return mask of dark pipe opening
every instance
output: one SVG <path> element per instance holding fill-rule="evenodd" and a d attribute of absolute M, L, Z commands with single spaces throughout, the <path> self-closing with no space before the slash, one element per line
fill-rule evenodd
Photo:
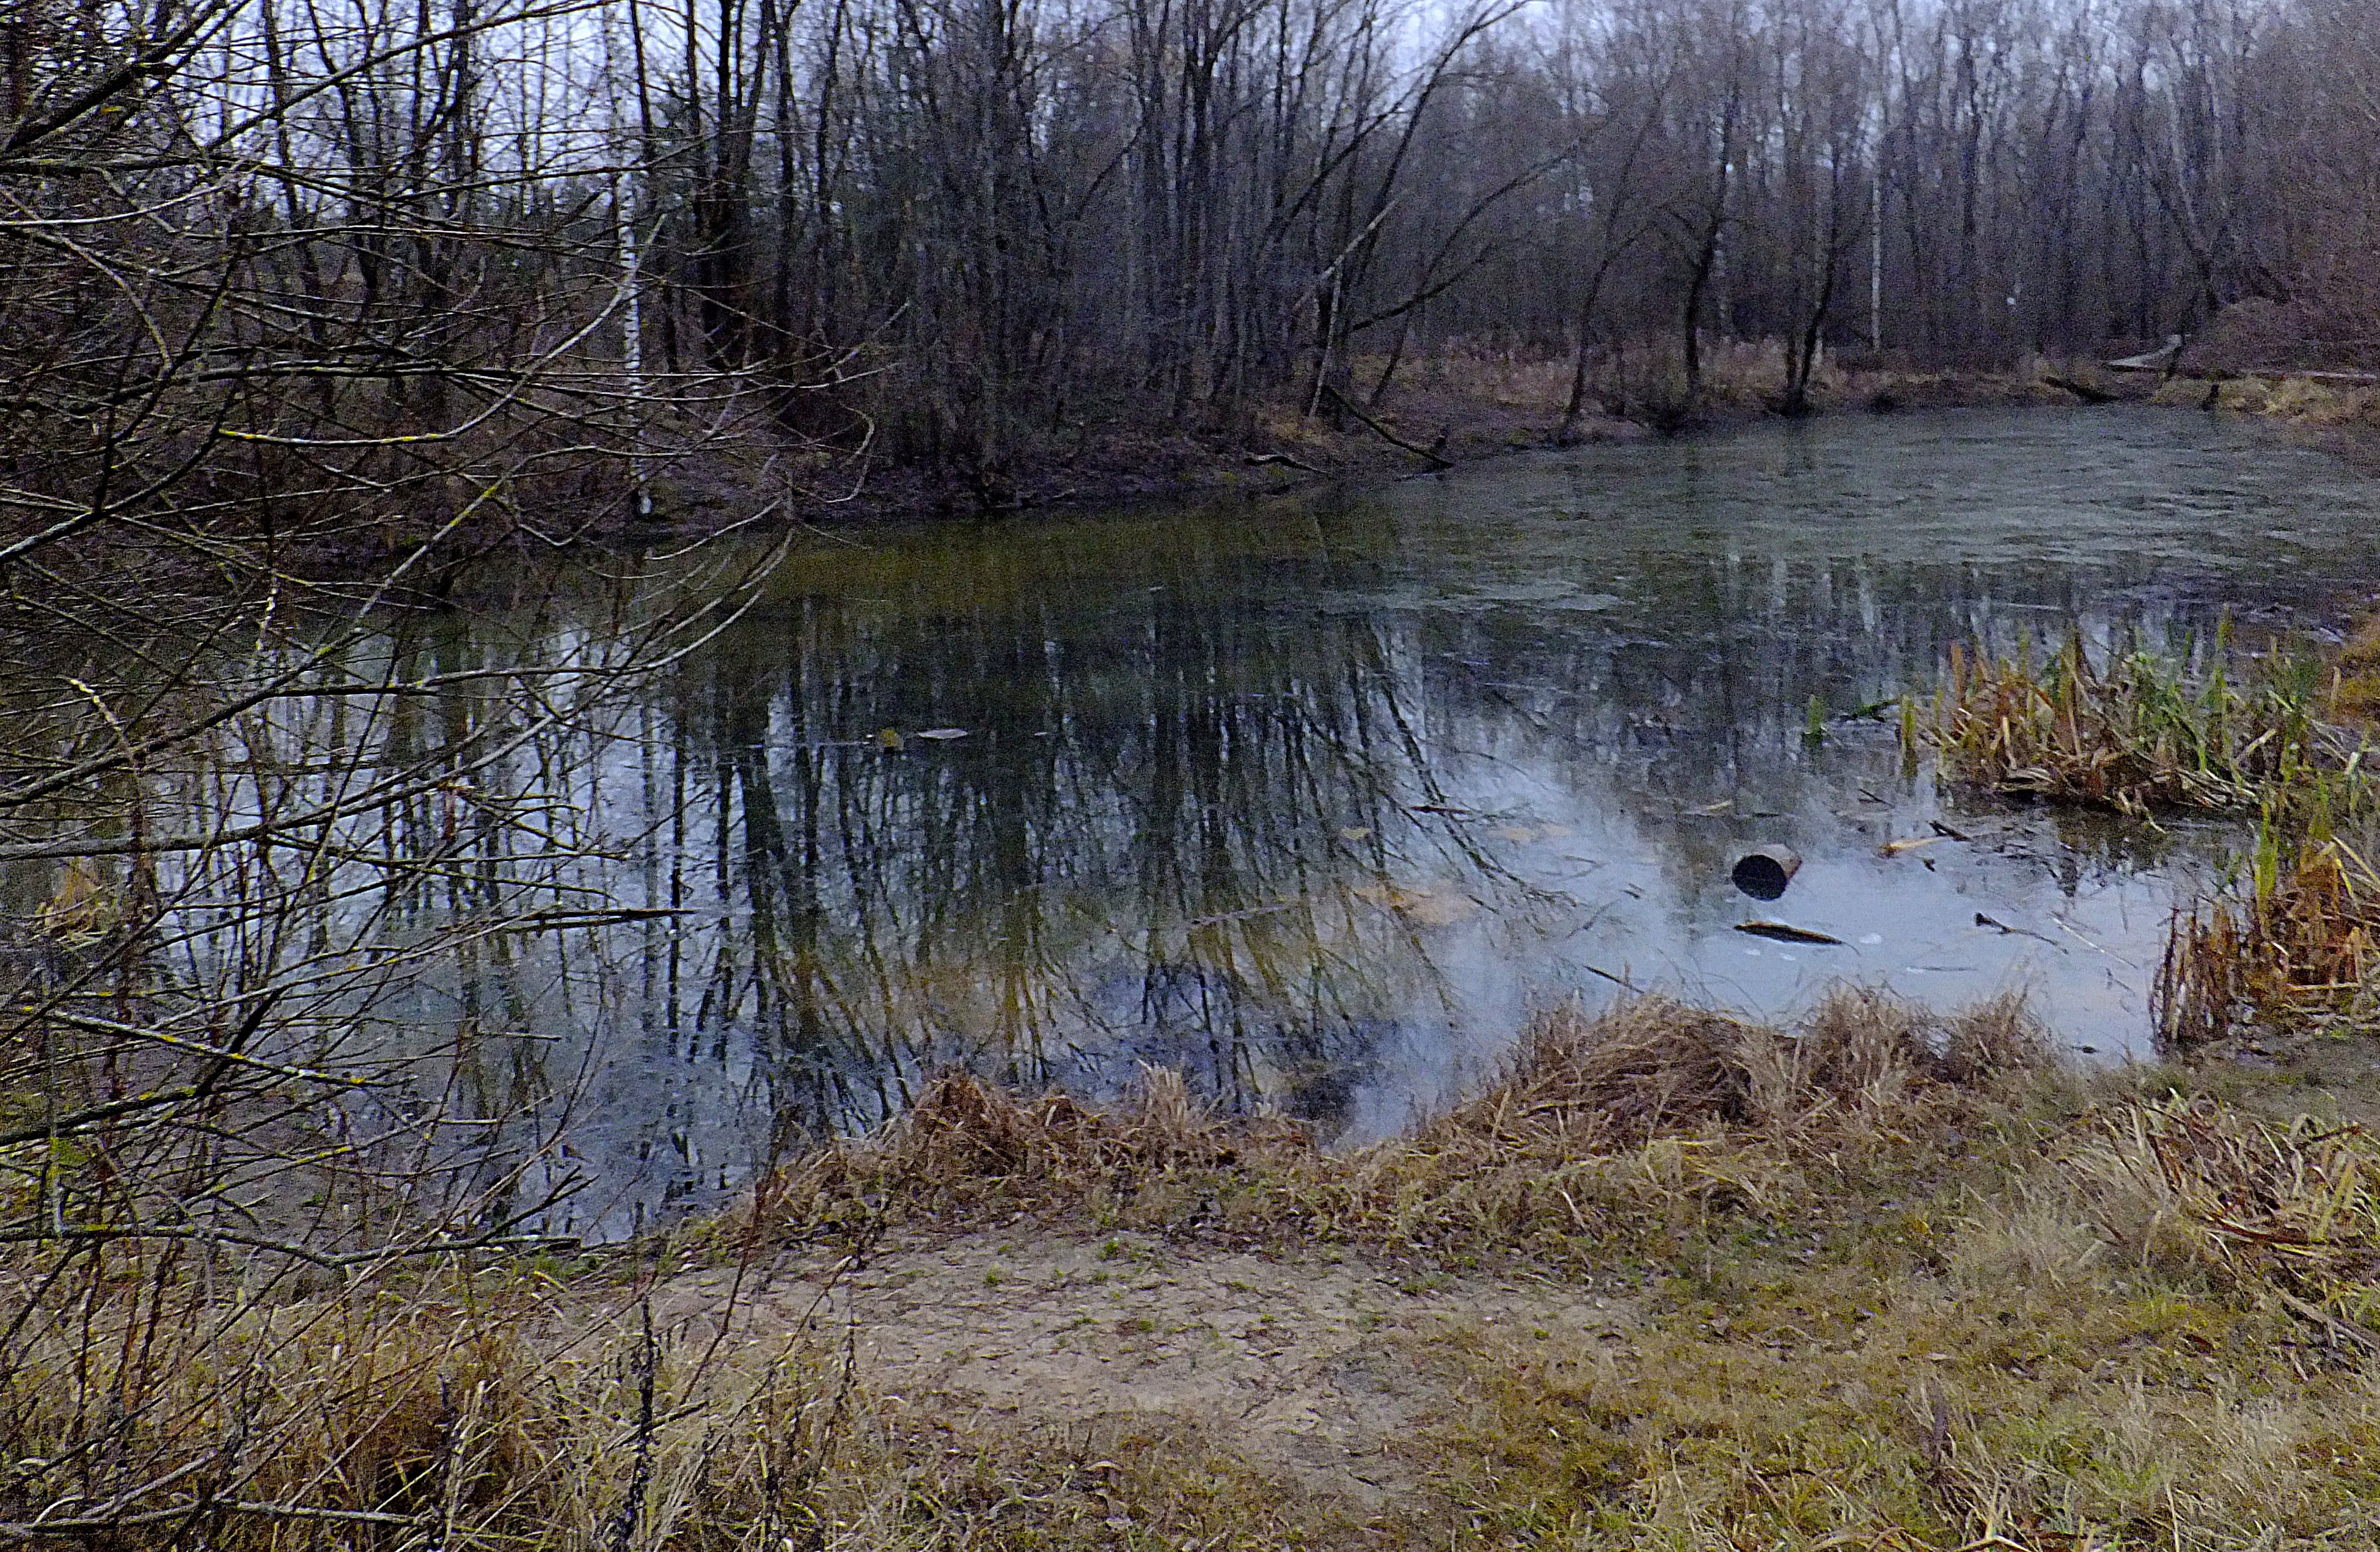
<path fill-rule="evenodd" d="M 1772 901 L 1781 897 L 1800 865 L 1799 856 L 1780 846 L 1755 850 L 1737 860 L 1731 871 L 1732 883 L 1742 892 L 1758 900 Z"/>

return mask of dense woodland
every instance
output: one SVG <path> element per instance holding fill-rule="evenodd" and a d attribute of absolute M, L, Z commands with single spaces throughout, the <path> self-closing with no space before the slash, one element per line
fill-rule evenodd
<path fill-rule="evenodd" d="M 994 500 L 1022 458 L 1112 423 L 1242 435 L 1261 410 L 1338 417 L 1450 349 L 1575 362 L 1570 413 L 1690 410 L 1714 339 L 1781 346 L 1790 410 L 1825 351 L 1868 350 L 1917 365 L 1980 366 L 2194 333 L 2245 300 L 2279 364 L 2368 364 L 2380 345 L 2380 21 L 2362 0 L 1561 0 L 1463 10 L 1377 0 L 167 0 L 150 5 L 18 0 L 0 25 L 0 335 L 6 524 L 19 547 L 130 514 L 271 527 L 314 502 L 463 514 L 606 480 L 588 472 L 757 424 L 814 491 L 849 455 L 930 468 Z"/>

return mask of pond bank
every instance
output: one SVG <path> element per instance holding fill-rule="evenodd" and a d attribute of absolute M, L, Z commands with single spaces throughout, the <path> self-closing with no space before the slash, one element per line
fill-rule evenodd
<path fill-rule="evenodd" d="M 38 1303 L 62 1328 L 16 1379 L 0 1513 L 19 1534 L 176 1522 L 220 1547 L 504 1544 L 520 1547 L 1371 1547 L 1525 1545 L 2227 1548 L 2353 1540 L 2380 1501 L 2380 1404 L 2369 1378 L 2372 1201 L 2352 1184 L 2371 1145 L 2285 1123 L 2302 1108 L 2335 1122 L 2374 1114 L 2371 1076 L 2323 1090 L 2228 1069 L 2077 1073 L 2048 1058 L 2011 1002 L 1942 1018 L 1874 994 L 1842 993 L 1787 1036 L 1661 1000 L 1544 1018 L 1502 1078 L 1401 1139 L 1332 1158 L 1277 1123 L 1208 1117 L 1162 1073 L 1108 1112 L 953 1080 L 886 1132 L 798 1159 L 735 1211 L 600 1257 L 459 1258 L 217 1314 L 203 1361 L 140 1377 L 145 1425 L 124 1466 L 176 1476 L 137 1490 L 76 1452 L 73 1396 L 128 1378 L 143 1318 L 196 1318 L 177 1283 L 45 1288 Z"/>
<path fill-rule="evenodd" d="M 1271 496 L 1327 483 L 1376 481 L 1433 472 L 1521 452 L 1713 431 L 1775 416 L 1781 398 L 1781 360 L 1770 346 L 1716 346 L 1696 406 L 1684 413 L 1633 400 L 1623 387 L 1591 398 L 1587 412 L 1565 427 L 1571 362 L 1463 355 L 1407 365 L 1387 395 L 1356 394 L 1307 416 L 1296 403 L 1258 406 L 1230 426 L 1202 430 L 1085 420 L 1038 438 L 988 486 L 916 464 L 819 469 L 823 489 L 794 498 L 798 521 L 839 524 L 869 519 L 972 515 L 1200 495 Z M 1825 365 L 1810 384 L 1809 413 L 1821 416 L 1921 409 L 2007 407 L 2083 408 L 2106 402 L 2243 414 L 2289 428 L 2292 436 L 2369 469 L 2380 469 L 2380 390 L 2297 374 L 2110 372 L 2095 359 L 2032 358 L 2006 370 Z M 660 486 L 662 530 L 698 533 L 743 519 L 768 477 L 730 455 L 707 467 L 688 467 Z M 1377 380 L 1380 362 L 1358 362 L 1356 381 Z M 650 533 L 656 525 L 642 524 L 601 532 Z"/>

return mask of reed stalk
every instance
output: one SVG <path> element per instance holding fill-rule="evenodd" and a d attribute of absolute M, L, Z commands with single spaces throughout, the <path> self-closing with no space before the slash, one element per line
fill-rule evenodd
<path fill-rule="evenodd" d="M 2380 915 L 2380 880 L 2368 860 L 2374 792 L 2344 674 L 2277 648 L 2241 659 L 2227 614 L 2197 667 L 2135 649 L 2096 661 L 2076 636 L 2046 662 L 1954 650 L 1929 722 L 1914 733 L 1937 747 L 1946 779 L 2009 796 L 2101 808 L 2144 820 L 2181 811 L 2253 817 L 2254 829 L 2230 887 L 2176 914 L 2153 991 L 2153 1021 L 2164 1048 L 2181 1052 L 2205 1048 L 2252 1024 L 2302 1027 L 2356 1014 L 2365 1004 Z"/>
<path fill-rule="evenodd" d="M 2112 654 L 2096 662 L 2076 635 L 2045 662 L 2035 666 L 2028 650 L 2010 659 L 1952 648 L 1946 683 L 1927 726 L 1904 730 L 1933 744 L 1949 780 L 2010 796 L 2106 808 L 2137 818 L 2172 811 L 2253 812 L 2267 805 L 2321 797 L 2360 810 L 2367 794 L 2357 740 L 2327 719 L 2331 688 L 2315 664 L 2277 649 L 2235 665 L 2227 616 L 2200 669 L 2142 649 Z"/>

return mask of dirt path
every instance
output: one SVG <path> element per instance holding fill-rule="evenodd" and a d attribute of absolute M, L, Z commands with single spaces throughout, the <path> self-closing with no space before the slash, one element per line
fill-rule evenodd
<path fill-rule="evenodd" d="M 1090 1241 L 1021 1230 L 893 1245 L 828 1288 L 830 1262 L 790 1262 L 773 1270 L 755 1295 L 763 1322 L 790 1328 L 807 1319 L 822 1334 L 854 1328 L 862 1382 L 878 1396 L 923 1405 L 966 1423 L 1071 1425 L 1117 1420 L 1180 1422 L 1203 1428 L 1257 1466 L 1362 1515 L 1382 1509 L 1416 1485 L 1419 1476 L 1399 1449 L 1447 1417 L 1454 1400 L 1451 1365 L 1428 1361 L 1432 1343 L 1475 1335 L 1514 1342 L 1617 1340 L 1637 1314 L 1625 1298 L 1541 1281 L 1410 1274 L 1355 1257 L 1280 1259 L 1129 1236 Z M 725 1299 L 734 1274 L 710 1270 L 677 1279 L 663 1299 L 682 1317 Z"/>

